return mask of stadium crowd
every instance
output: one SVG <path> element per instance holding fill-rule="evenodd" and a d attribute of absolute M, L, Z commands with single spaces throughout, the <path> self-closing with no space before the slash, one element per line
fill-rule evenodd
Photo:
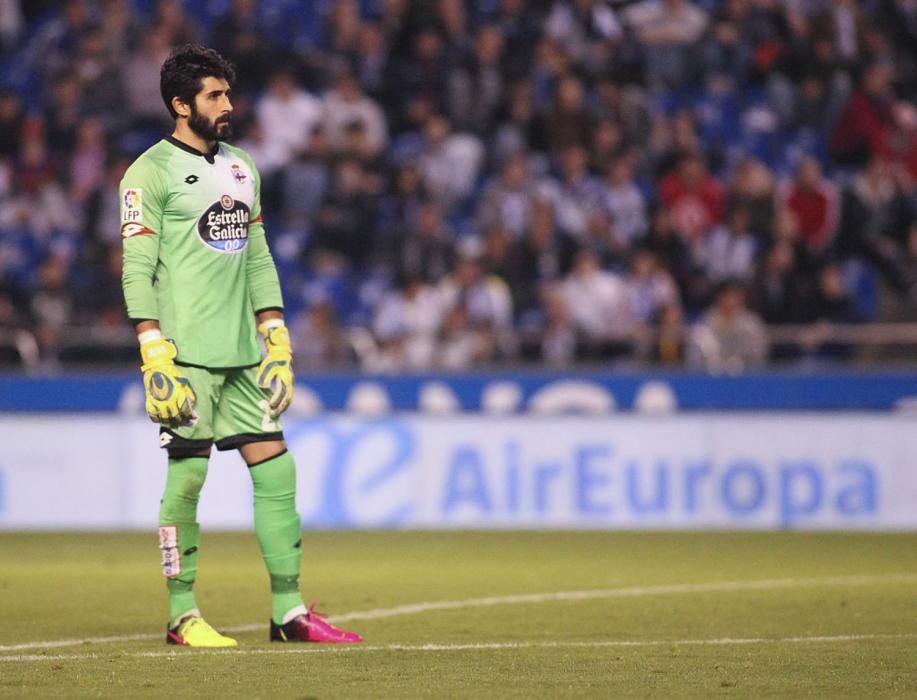
<path fill-rule="evenodd" d="M 917 4 L 902 0 L 355 0 L 37 1 L 0 4 L 0 328 L 30 330 L 44 359 L 52 363 L 72 326 L 128 327 L 120 289 L 119 182 L 127 164 L 172 128 L 159 93 L 159 68 L 173 45 L 206 42 L 235 63 L 233 141 L 251 153 L 262 175 L 265 222 L 283 285 L 300 370 L 358 365 L 371 370 L 458 369 L 509 360 L 557 365 L 630 359 L 666 366 L 740 371 L 768 361 L 767 324 L 849 323 L 894 318 L 917 299 Z M 846 348 L 815 341 L 793 356 L 844 357 Z"/>

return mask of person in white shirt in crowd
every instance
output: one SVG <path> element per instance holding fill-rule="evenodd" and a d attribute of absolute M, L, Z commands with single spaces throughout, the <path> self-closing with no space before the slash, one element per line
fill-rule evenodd
<path fill-rule="evenodd" d="M 486 184 L 480 200 L 477 215 L 479 226 L 483 230 L 495 225 L 502 227 L 515 241 L 524 236 L 531 222 L 532 205 L 537 192 L 536 185 L 530 176 L 527 152 L 519 151 L 508 157 L 501 166 L 499 175 L 490 179 Z"/>
<path fill-rule="evenodd" d="M 322 102 L 298 85 L 295 75 L 288 69 L 278 69 L 271 77 L 266 91 L 256 104 L 256 114 L 263 141 L 263 149 L 274 166 L 282 167 L 295 158 L 297 154 L 305 148 L 315 126 L 319 124 L 322 118 Z M 262 164 L 256 162 L 260 169 Z"/>
<path fill-rule="evenodd" d="M 435 113 L 424 122 L 423 133 L 424 144 L 419 160 L 419 168 L 428 191 L 447 212 L 457 205 L 463 204 L 473 192 L 478 174 L 484 159 L 484 146 L 476 136 L 468 133 L 452 133 L 451 126 L 447 118 Z"/>
<path fill-rule="evenodd" d="M 749 283 L 755 274 L 756 253 L 758 245 L 756 235 L 749 228 L 751 218 L 750 213 L 745 207 L 736 207 L 729 216 L 727 223 L 716 227 L 705 240 L 696 244 L 696 262 L 704 272 L 708 280 L 716 284 L 732 279 Z"/>
<path fill-rule="evenodd" d="M 376 369 L 396 370 L 403 369 L 421 369 L 431 367 L 436 359 L 436 336 L 442 324 L 445 309 L 441 296 L 435 288 L 423 281 L 420 277 L 403 275 L 399 280 L 395 288 L 385 294 L 376 309 L 372 324 L 373 330 L 379 346 L 380 356 Z"/>
<path fill-rule="evenodd" d="M 453 272 L 437 286 L 444 308 L 451 309 L 457 306 L 462 307 L 467 323 L 475 332 L 481 345 L 493 350 L 488 353 L 494 357 L 511 352 L 513 340 L 513 305 L 509 287 L 503 279 L 485 271 L 482 264 L 483 244 L 477 237 L 467 237 L 457 244 L 457 258 Z"/>
<path fill-rule="evenodd" d="M 745 285 L 736 281 L 726 281 L 720 287 L 715 297 L 714 304 L 691 330 L 687 358 L 689 367 L 717 373 L 737 374 L 763 366 L 767 358 L 768 346 L 766 328 L 761 318 L 747 307 Z"/>
<path fill-rule="evenodd" d="M 588 342 L 602 343 L 628 335 L 634 331 L 637 325 L 633 310 L 633 303 L 628 285 L 622 277 L 601 267 L 599 255 L 590 248 L 582 248 L 576 255 L 573 268 L 562 284 L 563 292 L 572 320 L 580 335 Z"/>
<path fill-rule="evenodd" d="M 362 124 L 365 131 L 366 147 L 369 155 L 374 156 L 380 153 L 388 143 L 388 128 L 385 116 L 380 106 L 370 97 L 365 94 L 358 80 L 348 69 L 342 69 L 337 75 L 334 85 L 322 98 L 322 111 L 324 124 L 332 150 L 341 150 L 345 140 L 345 133 L 349 125 L 356 123 Z"/>

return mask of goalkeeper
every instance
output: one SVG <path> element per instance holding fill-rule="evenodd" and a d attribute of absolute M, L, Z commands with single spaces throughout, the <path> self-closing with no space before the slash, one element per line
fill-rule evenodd
<path fill-rule="evenodd" d="M 289 334 L 285 326 L 279 280 L 266 241 L 260 206 L 260 177 L 248 154 L 223 142 L 230 135 L 234 70 L 215 50 L 189 44 L 174 51 L 161 68 L 161 95 L 176 125 L 173 134 L 154 145 L 131 164 L 121 184 L 121 232 L 124 250 L 123 287 L 127 309 L 138 335 L 148 415 L 160 426 L 160 444 L 168 451 L 168 474 L 159 515 L 160 547 L 171 607 L 166 642 L 197 647 L 236 646 L 236 641 L 217 632 L 202 619 L 193 591 L 199 551 L 198 498 L 206 477 L 211 449 L 240 451 L 253 481 L 255 531 L 270 579 L 272 596 L 271 641 L 358 642 L 361 636 L 335 628 L 304 605 L 299 589 L 301 526 L 295 507 L 295 464 L 285 445 L 279 416 L 290 404 L 294 391 Z M 257 336 L 262 336 L 267 353 L 263 358 Z"/>

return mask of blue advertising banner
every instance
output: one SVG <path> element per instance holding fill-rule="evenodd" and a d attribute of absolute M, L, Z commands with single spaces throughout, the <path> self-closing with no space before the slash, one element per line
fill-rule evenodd
<path fill-rule="evenodd" d="M 374 415 L 401 411 L 430 413 L 483 412 L 490 414 L 638 411 L 651 413 L 708 410 L 890 410 L 917 403 L 917 372 L 797 374 L 770 373 L 735 376 L 712 376 L 699 374 L 494 372 L 477 374 L 401 375 L 328 374 L 298 376 L 298 397 L 302 412 L 343 411 Z M 119 376 L 68 375 L 55 377 L 0 376 L 0 412 L 69 411 L 142 411 L 143 402 L 139 374 Z"/>

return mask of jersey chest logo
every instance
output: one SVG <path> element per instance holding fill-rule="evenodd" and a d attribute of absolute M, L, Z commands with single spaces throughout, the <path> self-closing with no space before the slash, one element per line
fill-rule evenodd
<path fill-rule="evenodd" d="M 198 235 L 207 246 L 223 253 L 236 253 L 241 251 L 246 247 L 248 240 L 248 227 L 250 216 L 250 209 L 245 203 L 235 200 L 229 195 L 223 194 L 219 201 L 212 204 L 199 218 L 197 226 Z"/>
<path fill-rule="evenodd" d="M 242 170 L 240 165 L 234 162 L 231 166 L 231 172 L 234 179 L 238 184 L 244 184 L 247 178 L 246 173 Z"/>

